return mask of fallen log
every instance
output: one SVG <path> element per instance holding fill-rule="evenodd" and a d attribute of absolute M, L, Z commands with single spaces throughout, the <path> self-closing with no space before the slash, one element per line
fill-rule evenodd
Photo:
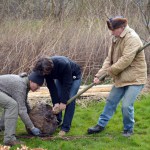
<path fill-rule="evenodd" d="M 96 85 L 98 86 L 94 86 L 90 89 L 88 89 L 85 93 L 93 92 L 97 93 L 95 92 L 110 92 L 112 88 L 112 85 Z M 81 90 L 87 87 L 88 86 L 81 86 L 79 90 L 80 93 L 80 89 Z M 83 92 L 83 94 L 84 94 L 84 93 Z"/>
<path fill-rule="evenodd" d="M 29 92 L 28 97 L 30 99 L 32 99 L 34 97 L 35 98 L 39 98 L 44 97 L 42 98 L 46 97 L 50 97 L 49 91 L 47 87 L 41 87 L 40 90 L 35 91 L 37 92 Z M 85 92 L 85 93 L 88 92 L 86 93 L 92 92 L 96 94 L 96 92 L 110 92 L 110 91 L 112 87 L 112 85 L 108 84 L 110 85 L 100 85 L 94 86 L 90 89 Z M 81 85 L 78 93 L 83 89 L 87 87 L 87 85 L 83 85 L 82 87 Z"/>
<path fill-rule="evenodd" d="M 96 96 L 102 98 L 106 98 L 109 94 L 111 92 L 86 92 L 82 94 L 82 97 L 87 97 Z"/>
<path fill-rule="evenodd" d="M 36 105 L 37 102 L 40 101 L 44 102 L 49 104 L 50 102 L 50 96 L 49 91 L 47 87 L 41 87 L 40 90 L 35 91 L 37 92 L 29 92 L 28 96 L 29 102 L 31 108 Z M 95 96 L 101 98 L 106 98 L 108 95 L 112 87 L 112 85 L 110 84 L 106 84 L 108 85 L 100 85 L 94 86 L 90 89 L 89 89 L 81 95 L 80 94 L 80 98 L 88 97 L 92 97 Z M 78 92 L 78 93 L 87 87 L 89 85 L 82 85 L 84 86 L 80 86 L 80 88 Z"/>

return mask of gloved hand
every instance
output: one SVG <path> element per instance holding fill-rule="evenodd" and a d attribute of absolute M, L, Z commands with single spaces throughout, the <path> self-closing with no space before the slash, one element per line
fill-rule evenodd
<path fill-rule="evenodd" d="M 32 134 L 36 136 L 40 135 L 41 132 L 40 129 L 39 129 L 35 127 L 31 129 Z"/>

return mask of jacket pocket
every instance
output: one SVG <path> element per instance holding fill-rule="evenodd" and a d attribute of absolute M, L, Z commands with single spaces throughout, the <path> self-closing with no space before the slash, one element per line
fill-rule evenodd
<path fill-rule="evenodd" d="M 120 75 L 120 82 L 125 83 L 130 83 L 138 81 L 137 80 L 137 71 L 130 67 L 130 68 L 125 69 Z"/>

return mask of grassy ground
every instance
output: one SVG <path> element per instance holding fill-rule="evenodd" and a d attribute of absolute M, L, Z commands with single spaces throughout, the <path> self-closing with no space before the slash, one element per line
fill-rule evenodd
<path fill-rule="evenodd" d="M 149 127 L 150 119 L 149 115 L 150 109 L 150 95 L 146 95 L 148 96 L 143 96 L 138 100 L 136 101 L 135 106 L 135 122 L 134 135 L 133 135 L 129 138 L 123 137 L 121 133 L 123 125 L 122 126 L 121 104 L 118 107 L 116 112 L 113 117 L 108 124 L 105 130 L 101 133 L 100 133 L 93 135 L 88 135 L 87 132 L 87 128 L 96 124 L 100 113 L 102 112 L 105 102 L 97 102 L 93 100 L 93 102 L 91 102 L 85 107 L 84 108 L 78 105 L 77 105 L 75 114 L 71 130 L 67 135 L 65 139 L 59 138 L 55 138 L 47 140 L 43 140 L 40 138 L 36 137 L 31 139 L 27 139 L 21 138 L 21 140 L 25 142 L 28 147 L 32 148 L 39 147 L 50 150 L 86 150 L 122 150 L 146 150 L 150 149 L 149 141 L 150 133 L 150 125 Z M 26 134 L 23 123 L 19 120 L 18 119 L 17 134 L 18 136 L 24 134 Z M 3 134 L 1 131 L 0 136 L 0 144 L 2 144 Z M 55 134 L 54 136 L 56 136 L 59 131 L 59 129 L 58 129 Z M 15 147 L 11 149 L 16 149 Z"/>

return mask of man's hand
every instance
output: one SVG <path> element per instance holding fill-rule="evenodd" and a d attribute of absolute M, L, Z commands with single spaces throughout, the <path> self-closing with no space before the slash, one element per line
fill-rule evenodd
<path fill-rule="evenodd" d="M 95 77 L 93 81 L 95 84 L 99 84 L 100 82 L 99 78 L 97 77 Z"/>
<path fill-rule="evenodd" d="M 53 108 L 52 110 L 53 114 L 57 114 L 61 112 L 60 108 L 60 104 L 58 103 L 56 103 Z"/>
<path fill-rule="evenodd" d="M 56 103 L 53 108 L 52 110 L 53 114 L 58 114 L 62 111 L 66 109 L 66 104 L 62 103 L 58 104 L 60 103 Z"/>
<path fill-rule="evenodd" d="M 66 104 L 62 103 L 60 103 L 59 107 L 61 111 L 65 110 L 66 108 Z"/>

